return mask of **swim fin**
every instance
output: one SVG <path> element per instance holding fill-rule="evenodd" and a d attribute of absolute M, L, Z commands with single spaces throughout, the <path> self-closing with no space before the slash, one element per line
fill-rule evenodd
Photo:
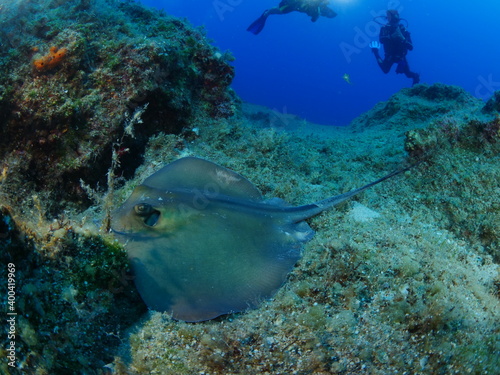
<path fill-rule="evenodd" d="M 247 28 L 247 31 L 251 32 L 256 35 L 260 33 L 263 29 L 268 16 L 267 12 L 264 12 L 262 15 Z"/>

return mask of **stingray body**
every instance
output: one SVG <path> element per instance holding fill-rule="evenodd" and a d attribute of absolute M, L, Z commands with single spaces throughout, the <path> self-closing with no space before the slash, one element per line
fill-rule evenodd
<path fill-rule="evenodd" d="M 187 157 L 173 162 L 152 175 L 136 188 L 127 200 L 112 216 L 112 229 L 121 241 L 125 243 L 128 255 L 132 262 L 136 285 L 142 298 L 151 309 L 170 312 L 174 319 L 192 322 L 208 320 L 224 314 L 241 311 L 254 307 L 262 300 L 270 297 L 278 290 L 301 255 L 302 244 L 315 234 L 304 220 L 317 214 L 402 171 L 397 171 L 359 189 L 309 205 L 294 207 L 287 206 L 279 199 L 264 200 L 256 187 L 239 174 L 205 160 L 192 157 Z"/>

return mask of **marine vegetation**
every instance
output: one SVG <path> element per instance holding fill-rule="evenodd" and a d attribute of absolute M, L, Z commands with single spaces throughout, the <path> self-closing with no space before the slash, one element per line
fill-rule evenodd
<path fill-rule="evenodd" d="M 2 361 L 1 374 L 44 373 L 62 374 L 85 369 L 98 369 L 113 360 L 115 354 L 113 349 L 121 343 L 120 333 L 140 318 L 145 310 L 133 285 L 128 260 L 121 247 L 83 229 L 84 224 L 72 222 L 68 219 L 62 218 L 49 224 L 45 222 L 25 222 L 13 216 L 11 209 L 2 206 L 0 213 L 0 259 L 3 266 L 0 275 L 6 280 L 6 264 L 15 264 L 15 283 L 16 301 L 12 306 L 17 314 L 15 330 L 16 368 L 12 368 Z"/>
<path fill-rule="evenodd" d="M 0 15 L 0 92 L 1 127 L 0 156 L 10 172 L 26 176 L 25 184 L 38 191 L 43 200 L 51 203 L 50 211 L 53 215 L 68 204 L 88 206 L 91 202 L 85 198 L 77 176 L 94 187 L 106 185 L 106 173 L 111 164 L 111 151 L 116 141 L 121 138 L 126 116 L 148 103 L 148 111 L 144 113 L 142 126 L 136 128 L 134 136 L 125 139 L 120 147 L 130 150 L 123 155 L 122 166 L 118 172 L 130 177 L 142 159 L 135 156 L 142 153 L 148 137 L 158 132 L 179 133 L 188 128 L 197 111 L 215 118 L 229 117 L 235 109 L 235 99 L 229 87 L 234 75 L 230 54 L 219 51 L 208 43 L 202 29 L 195 29 L 183 21 L 143 7 L 132 1 L 106 0 L 37 1 L 21 0 L 3 4 Z M 16 192 L 18 202 L 30 198 L 21 192 Z"/>

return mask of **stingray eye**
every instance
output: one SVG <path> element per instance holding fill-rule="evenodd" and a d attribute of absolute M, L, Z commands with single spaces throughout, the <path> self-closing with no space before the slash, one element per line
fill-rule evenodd
<path fill-rule="evenodd" d="M 153 207 L 151 205 L 142 203 L 143 204 L 138 204 L 134 206 L 134 210 L 137 215 L 141 216 L 145 216 L 149 214 L 153 211 Z"/>
<path fill-rule="evenodd" d="M 148 226 L 154 226 L 157 222 L 159 218 L 160 214 L 160 212 L 154 209 L 151 205 L 142 203 L 143 204 L 138 204 L 134 206 L 134 210 L 137 215 L 143 217 L 144 219 L 144 224 Z"/>

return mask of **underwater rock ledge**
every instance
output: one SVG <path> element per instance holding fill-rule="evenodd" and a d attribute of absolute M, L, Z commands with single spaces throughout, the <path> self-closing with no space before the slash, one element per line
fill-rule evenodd
<path fill-rule="evenodd" d="M 0 206 L 0 260 L 4 266 L 0 271 L 0 277 L 7 281 L 7 264 L 14 265 L 16 299 L 13 307 L 17 315 L 15 329 L 16 367 L 12 368 L 3 361 L 0 367 L 2 374 L 38 374 L 42 373 L 61 374 L 98 370 L 114 359 L 116 348 L 121 342 L 120 335 L 123 329 L 133 324 L 145 313 L 146 309 L 133 285 L 126 255 L 119 246 L 99 236 L 89 234 L 82 226 L 67 220 L 60 220 L 49 224 L 44 222 L 28 223 L 13 216 L 9 208 Z M 4 349 L 9 345 L 5 334 L 2 340 Z M 2 301 L 3 311 L 7 311 L 7 301 Z"/>
<path fill-rule="evenodd" d="M 222 53 L 208 43 L 202 30 L 193 28 L 186 22 L 130 1 L 107 0 L 37 1 L 21 0 L 2 5 L 0 39 L 0 89 L 1 128 L 0 155 L 10 174 L 22 174 L 28 191 L 35 190 L 52 202 L 51 213 L 59 213 L 67 201 L 84 208 L 90 204 L 81 190 L 78 178 L 93 186 L 106 187 L 105 175 L 111 164 L 112 148 L 129 151 L 122 157 L 122 167 L 117 171 L 128 178 L 141 162 L 145 144 L 150 136 L 159 132 L 178 133 L 189 126 L 197 112 L 216 118 L 230 117 L 235 110 L 236 98 L 229 87 L 234 75 L 233 67 L 228 62 L 233 58 L 227 53 Z M 142 122 L 135 129 L 134 137 L 123 137 L 123 128 L 136 110 L 148 105 L 142 116 Z M 29 196 L 16 194 L 19 202 Z"/>

